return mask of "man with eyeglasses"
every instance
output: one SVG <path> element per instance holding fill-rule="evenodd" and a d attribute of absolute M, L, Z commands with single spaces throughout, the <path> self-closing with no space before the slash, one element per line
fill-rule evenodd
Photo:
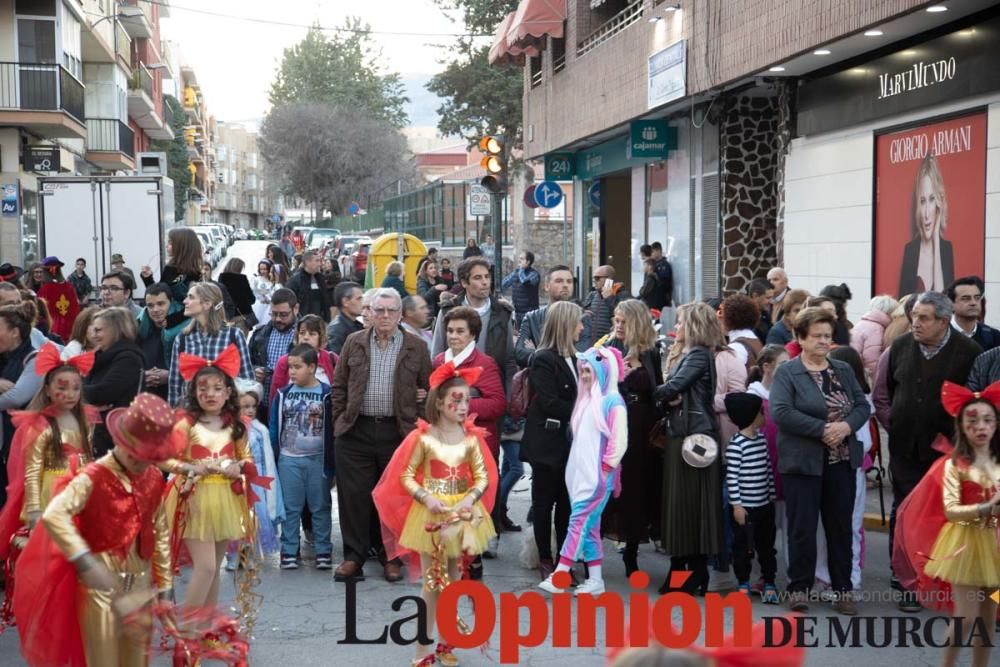
<path fill-rule="evenodd" d="M 386 581 L 395 582 L 402 580 L 401 563 L 387 560 L 380 536 L 379 520 L 372 498 L 372 491 L 404 436 L 413 430 L 422 411 L 429 384 L 431 361 L 424 341 L 400 328 L 402 305 L 398 292 L 390 288 L 378 288 L 371 297 L 372 327 L 347 336 L 334 372 L 332 395 L 336 449 L 337 491 L 340 523 L 344 547 L 344 561 L 335 569 L 335 581 L 364 578 L 362 567 L 372 546 L 378 550 Z"/>
<path fill-rule="evenodd" d="M 264 392 L 258 407 L 258 416 L 265 425 L 269 417 L 268 402 L 273 371 L 279 359 L 289 352 L 293 342 L 299 309 L 297 297 L 293 291 L 286 288 L 278 288 L 271 296 L 270 322 L 258 326 L 252 332 L 248 344 L 251 361 L 254 368 L 255 379 L 263 385 Z"/>
<path fill-rule="evenodd" d="M 585 312 L 590 313 L 591 319 L 591 336 L 588 340 L 588 346 L 610 333 L 612 329 L 612 320 L 615 309 L 619 303 L 632 297 L 623 283 L 615 281 L 615 268 L 609 265 L 600 265 L 593 271 L 593 288 L 591 292 L 582 304 Z"/>
<path fill-rule="evenodd" d="M 114 270 L 102 276 L 100 290 L 102 307 L 127 307 L 138 321 L 142 310 L 134 301 L 132 297 L 135 286 L 134 280 L 126 272 Z"/>

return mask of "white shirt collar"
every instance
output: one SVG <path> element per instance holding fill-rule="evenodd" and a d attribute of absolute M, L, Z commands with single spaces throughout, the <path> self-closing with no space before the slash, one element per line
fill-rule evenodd
<path fill-rule="evenodd" d="M 978 321 L 974 326 L 973 330 L 970 332 L 965 331 L 957 320 L 954 314 L 951 319 L 951 323 L 952 327 L 962 333 L 968 337 L 973 337 L 977 333 L 978 327 Z"/>
<path fill-rule="evenodd" d="M 743 329 L 739 330 L 734 330 L 728 333 L 728 339 L 731 341 L 742 338 L 751 339 L 757 339 L 756 334 L 752 330 L 748 329 Z"/>
<path fill-rule="evenodd" d="M 476 347 L 476 341 L 472 340 L 458 355 L 454 355 L 450 348 L 445 350 L 445 362 L 452 362 L 456 368 L 460 367 L 462 363 L 470 357 Z"/>

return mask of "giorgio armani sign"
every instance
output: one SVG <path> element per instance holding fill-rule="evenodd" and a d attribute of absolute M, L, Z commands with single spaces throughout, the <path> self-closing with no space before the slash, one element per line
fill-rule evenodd
<path fill-rule="evenodd" d="M 797 102 L 798 110 L 797 131 L 799 135 L 810 135 L 884 118 L 930 106 L 1000 90 L 1000 17 L 993 18 L 908 47 L 891 54 L 871 61 L 858 63 L 841 71 L 800 83 Z"/>

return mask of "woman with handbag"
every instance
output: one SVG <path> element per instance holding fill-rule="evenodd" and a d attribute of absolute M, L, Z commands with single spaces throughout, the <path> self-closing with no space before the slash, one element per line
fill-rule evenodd
<path fill-rule="evenodd" d="M 660 495 L 662 483 L 662 452 L 651 445 L 649 435 L 655 423 L 657 410 L 652 391 L 662 383 L 660 352 L 656 344 L 657 335 L 652 323 L 648 308 L 640 300 L 630 299 L 619 304 L 614 311 L 612 337 L 605 344 L 622 352 L 625 370 L 619 381 L 619 391 L 626 404 L 628 431 L 628 447 L 621 462 L 621 491 L 619 496 L 611 498 L 604 513 L 602 531 L 606 538 L 626 543 L 623 558 L 627 577 L 638 569 L 637 557 L 639 544 L 649 541 L 652 535 L 658 535 L 660 519 Z"/>
<path fill-rule="evenodd" d="M 670 406 L 668 438 L 663 457 L 662 534 L 663 547 L 671 556 L 670 574 L 659 590 L 662 594 L 670 591 L 672 572 L 687 570 L 690 574 L 681 589 L 689 594 L 704 593 L 708 583 L 707 557 L 721 552 L 723 541 L 722 464 L 719 457 L 718 430 L 714 406 L 716 380 L 713 350 L 718 343 L 719 327 L 714 309 L 703 303 L 684 304 L 677 309 L 675 345 L 683 345 L 684 354 L 663 385 L 657 388 L 653 398 Z"/>
<path fill-rule="evenodd" d="M 802 350 L 800 355 L 777 370 L 770 393 L 771 414 L 778 427 L 778 465 L 783 485 L 788 535 L 788 604 L 793 611 L 802 612 L 808 609 L 809 592 L 815 583 L 817 554 L 816 531 L 820 516 L 825 531 L 831 588 L 836 595 L 834 610 L 845 615 L 854 615 L 858 610 L 852 594 L 852 519 L 856 481 L 855 472 L 862 462 L 863 450 L 855 434 L 870 419 L 871 407 L 850 366 L 845 362 L 829 359 L 837 317 L 823 308 L 805 308 L 795 321 L 795 337 Z"/>

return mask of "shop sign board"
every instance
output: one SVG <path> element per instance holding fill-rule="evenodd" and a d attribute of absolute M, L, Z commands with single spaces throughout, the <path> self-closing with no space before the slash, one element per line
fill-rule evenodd
<path fill-rule="evenodd" d="M 571 180 L 575 174 L 575 166 L 574 155 L 570 153 L 554 153 L 545 156 L 544 163 L 545 180 L 550 181 L 562 181 Z"/>
<path fill-rule="evenodd" d="M 630 139 L 628 147 L 628 158 L 667 159 L 669 150 L 677 148 L 677 129 L 669 127 L 667 119 L 657 119 L 653 120 L 641 120 L 630 122 Z"/>
<path fill-rule="evenodd" d="M 548 209 L 556 207 L 563 200 L 563 193 L 558 183 L 551 181 L 544 181 L 536 186 L 534 192 L 535 200 L 539 207 Z"/>
<path fill-rule="evenodd" d="M 25 148 L 24 162 L 25 161 L 25 170 L 35 172 L 60 172 L 60 150 L 58 146 L 29 146 Z"/>
<path fill-rule="evenodd" d="M 673 100 L 683 97 L 686 93 L 686 40 L 682 40 L 653 54 L 648 57 L 648 80 L 647 103 L 649 109 L 655 108 Z"/>
<path fill-rule="evenodd" d="M 18 184 L 2 184 L 2 199 L 0 199 L 0 214 L 4 217 L 17 217 L 19 209 Z"/>
<path fill-rule="evenodd" d="M 474 184 L 469 187 L 469 217 L 483 216 L 491 214 L 491 195 L 489 190 L 484 185 Z"/>
<path fill-rule="evenodd" d="M 873 293 L 901 295 L 932 290 L 941 292 L 959 276 L 984 275 L 985 258 L 987 171 L 987 112 L 980 110 L 967 115 L 927 120 L 904 129 L 895 129 L 876 135 L 873 276 Z M 929 260 L 924 262 L 925 243 L 931 247 Z"/>
<path fill-rule="evenodd" d="M 947 103 L 1000 90 L 1000 16 L 984 21 L 900 50 L 896 52 L 827 76 L 818 77 L 799 86 L 797 94 L 797 130 L 800 135 L 806 136 L 875 120 L 887 118 L 938 104 Z"/>

